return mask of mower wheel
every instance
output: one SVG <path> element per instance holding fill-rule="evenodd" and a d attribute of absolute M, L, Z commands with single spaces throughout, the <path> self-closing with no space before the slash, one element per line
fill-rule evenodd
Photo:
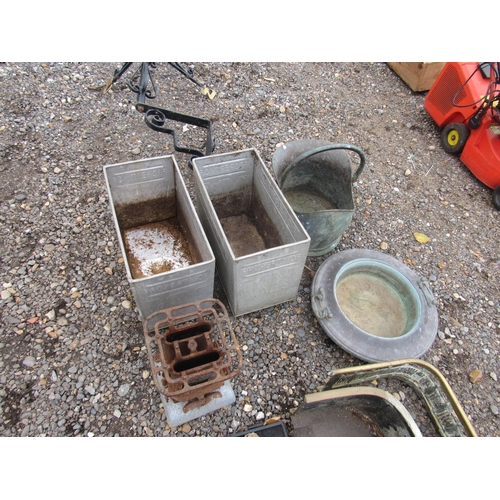
<path fill-rule="evenodd" d="M 446 125 L 442 132 L 441 137 L 441 142 L 444 149 L 447 153 L 453 154 L 457 154 L 461 153 L 469 136 L 469 130 L 465 124 L 458 122 L 454 122 Z"/>
<path fill-rule="evenodd" d="M 495 205 L 496 209 L 500 210 L 500 185 L 493 190 L 493 196 L 492 196 L 494 207 Z"/>

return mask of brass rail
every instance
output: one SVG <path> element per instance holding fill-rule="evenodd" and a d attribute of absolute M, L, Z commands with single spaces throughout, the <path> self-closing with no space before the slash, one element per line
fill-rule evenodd
<path fill-rule="evenodd" d="M 368 372 L 374 370 L 401 366 L 410 364 L 417 365 L 432 373 L 438 380 L 454 410 L 458 418 L 466 430 L 470 437 L 478 437 L 476 432 L 450 386 L 445 378 L 438 369 L 429 363 L 420 359 L 409 358 L 393 361 L 383 362 L 353 367 L 342 368 L 334 371 L 332 378 L 340 375 L 364 372 Z"/>

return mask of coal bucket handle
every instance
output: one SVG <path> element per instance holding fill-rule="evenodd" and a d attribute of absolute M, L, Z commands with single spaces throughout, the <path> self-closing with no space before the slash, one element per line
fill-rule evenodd
<path fill-rule="evenodd" d="M 316 154 L 338 149 L 347 149 L 356 152 L 360 158 L 360 163 L 356 171 L 352 176 L 351 181 L 356 182 L 363 169 L 366 162 L 366 158 L 364 152 L 356 146 L 348 144 L 328 144 L 330 145 L 321 146 L 303 153 L 297 157 L 284 169 L 280 179 L 280 183 L 283 184 L 287 175 L 300 162 Z"/>

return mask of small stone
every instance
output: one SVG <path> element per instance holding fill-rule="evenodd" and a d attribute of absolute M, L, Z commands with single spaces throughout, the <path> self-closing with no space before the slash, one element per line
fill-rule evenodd
<path fill-rule="evenodd" d="M 498 380 L 496 373 L 492 372 L 491 371 L 490 376 L 496 383 Z"/>
<path fill-rule="evenodd" d="M 105 270 L 106 273 L 110 275 L 114 274 L 113 273 L 113 272 L 112 268 L 108 267 L 106 267 Z"/>
<path fill-rule="evenodd" d="M 36 361 L 34 357 L 32 356 L 28 356 L 23 360 L 22 364 L 30 368 L 34 366 Z"/>
<path fill-rule="evenodd" d="M 123 397 L 129 392 L 130 388 L 130 384 L 124 384 L 120 386 L 118 390 L 118 395 L 122 397 Z"/>
<path fill-rule="evenodd" d="M 407 169 L 404 174 L 406 176 L 410 176 L 411 174 L 411 170 L 409 169 Z"/>
<path fill-rule="evenodd" d="M 18 194 L 14 196 L 17 201 L 24 201 L 26 199 L 26 195 L 22 194 Z"/>
<path fill-rule="evenodd" d="M 60 318 L 57 320 L 57 324 L 60 326 L 66 326 L 70 323 L 69 322 L 67 319 L 63 317 L 64 318 Z"/>
<path fill-rule="evenodd" d="M 58 174 L 62 172 L 62 171 L 59 167 L 55 167 L 53 171 L 54 171 L 55 174 Z"/>
<path fill-rule="evenodd" d="M 56 317 L 56 314 L 54 309 L 53 309 L 50 311 L 45 315 L 49 320 L 54 321 Z"/>
<path fill-rule="evenodd" d="M 253 406 L 249 404 L 245 404 L 243 410 L 248 413 L 252 411 L 253 410 Z"/>
<path fill-rule="evenodd" d="M 184 423 L 186 424 L 183 424 L 181 428 L 182 432 L 187 433 L 189 433 L 191 431 L 191 427 L 188 423 Z"/>
<path fill-rule="evenodd" d="M 141 152 L 140 148 L 135 148 L 130 152 L 134 155 L 139 155 Z"/>
<path fill-rule="evenodd" d="M 53 244 L 47 244 L 44 246 L 44 250 L 48 253 L 50 253 L 54 251 L 55 249 L 55 245 Z"/>
<path fill-rule="evenodd" d="M 491 410 L 494 415 L 498 415 L 499 413 L 499 408 L 495 405 L 491 405 L 490 408 Z"/>
<path fill-rule="evenodd" d="M 380 248 L 383 250 L 387 250 L 388 248 L 388 244 L 386 242 L 382 242 L 380 245 Z"/>
<path fill-rule="evenodd" d="M 1 294 L 1 296 L 2 300 L 6 300 L 10 298 L 12 295 L 9 290 L 2 290 L 0 294 Z"/>
<path fill-rule="evenodd" d="M 87 392 L 91 395 L 95 395 L 95 388 L 93 386 L 89 385 L 85 387 L 86 392 Z"/>
<path fill-rule="evenodd" d="M 256 420 L 263 420 L 265 418 L 265 414 L 261 411 L 259 411 L 256 416 Z"/>
<path fill-rule="evenodd" d="M 68 348 L 71 350 L 73 350 L 77 348 L 79 344 L 79 340 L 77 339 L 76 339 L 72 342 L 71 343 Z"/>
<path fill-rule="evenodd" d="M 483 374 L 481 370 L 477 369 L 476 369 L 469 373 L 469 379 L 471 383 L 475 383 L 482 379 Z"/>
<path fill-rule="evenodd" d="M 149 371 L 145 370 L 142 372 L 142 376 L 145 380 L 146 379 L 149 377 L 150 373 Z"/>
<path fill-rule="evenodd" d="M 116 418 L 120 418 L 122 413 L 121 412 L 119 409 L 116 409 L 113 413 L 113 414 Z"/>
<path fill-rule="evenodd" d="M 5 316 L 4 318 L 6 322 L 13 325 L 21 323 L 21 322 L 22 321 L 17 318 L 10 316 Z"/>

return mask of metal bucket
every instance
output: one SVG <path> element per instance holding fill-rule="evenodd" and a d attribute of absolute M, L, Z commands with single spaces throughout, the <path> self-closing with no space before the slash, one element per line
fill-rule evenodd
<path fill-rule="evenodd" d="M 335 144 L 317 140 L 297 140 L 283 145 L 274 154 L 272 164 L 279 186 L 287 200 L 298 217 L 311 239 L 308 256 L 322 256 L 336 247 L 342 235 L 350 224 L 354 210 L 354 204 L 351 185 L 356 182 L 365 165 L 365 156 L 362 150 L 350 144 Z M 353 174 L 350 157 L 345 150 L 355 151 L 361 160 L 357 169 Z"/>

